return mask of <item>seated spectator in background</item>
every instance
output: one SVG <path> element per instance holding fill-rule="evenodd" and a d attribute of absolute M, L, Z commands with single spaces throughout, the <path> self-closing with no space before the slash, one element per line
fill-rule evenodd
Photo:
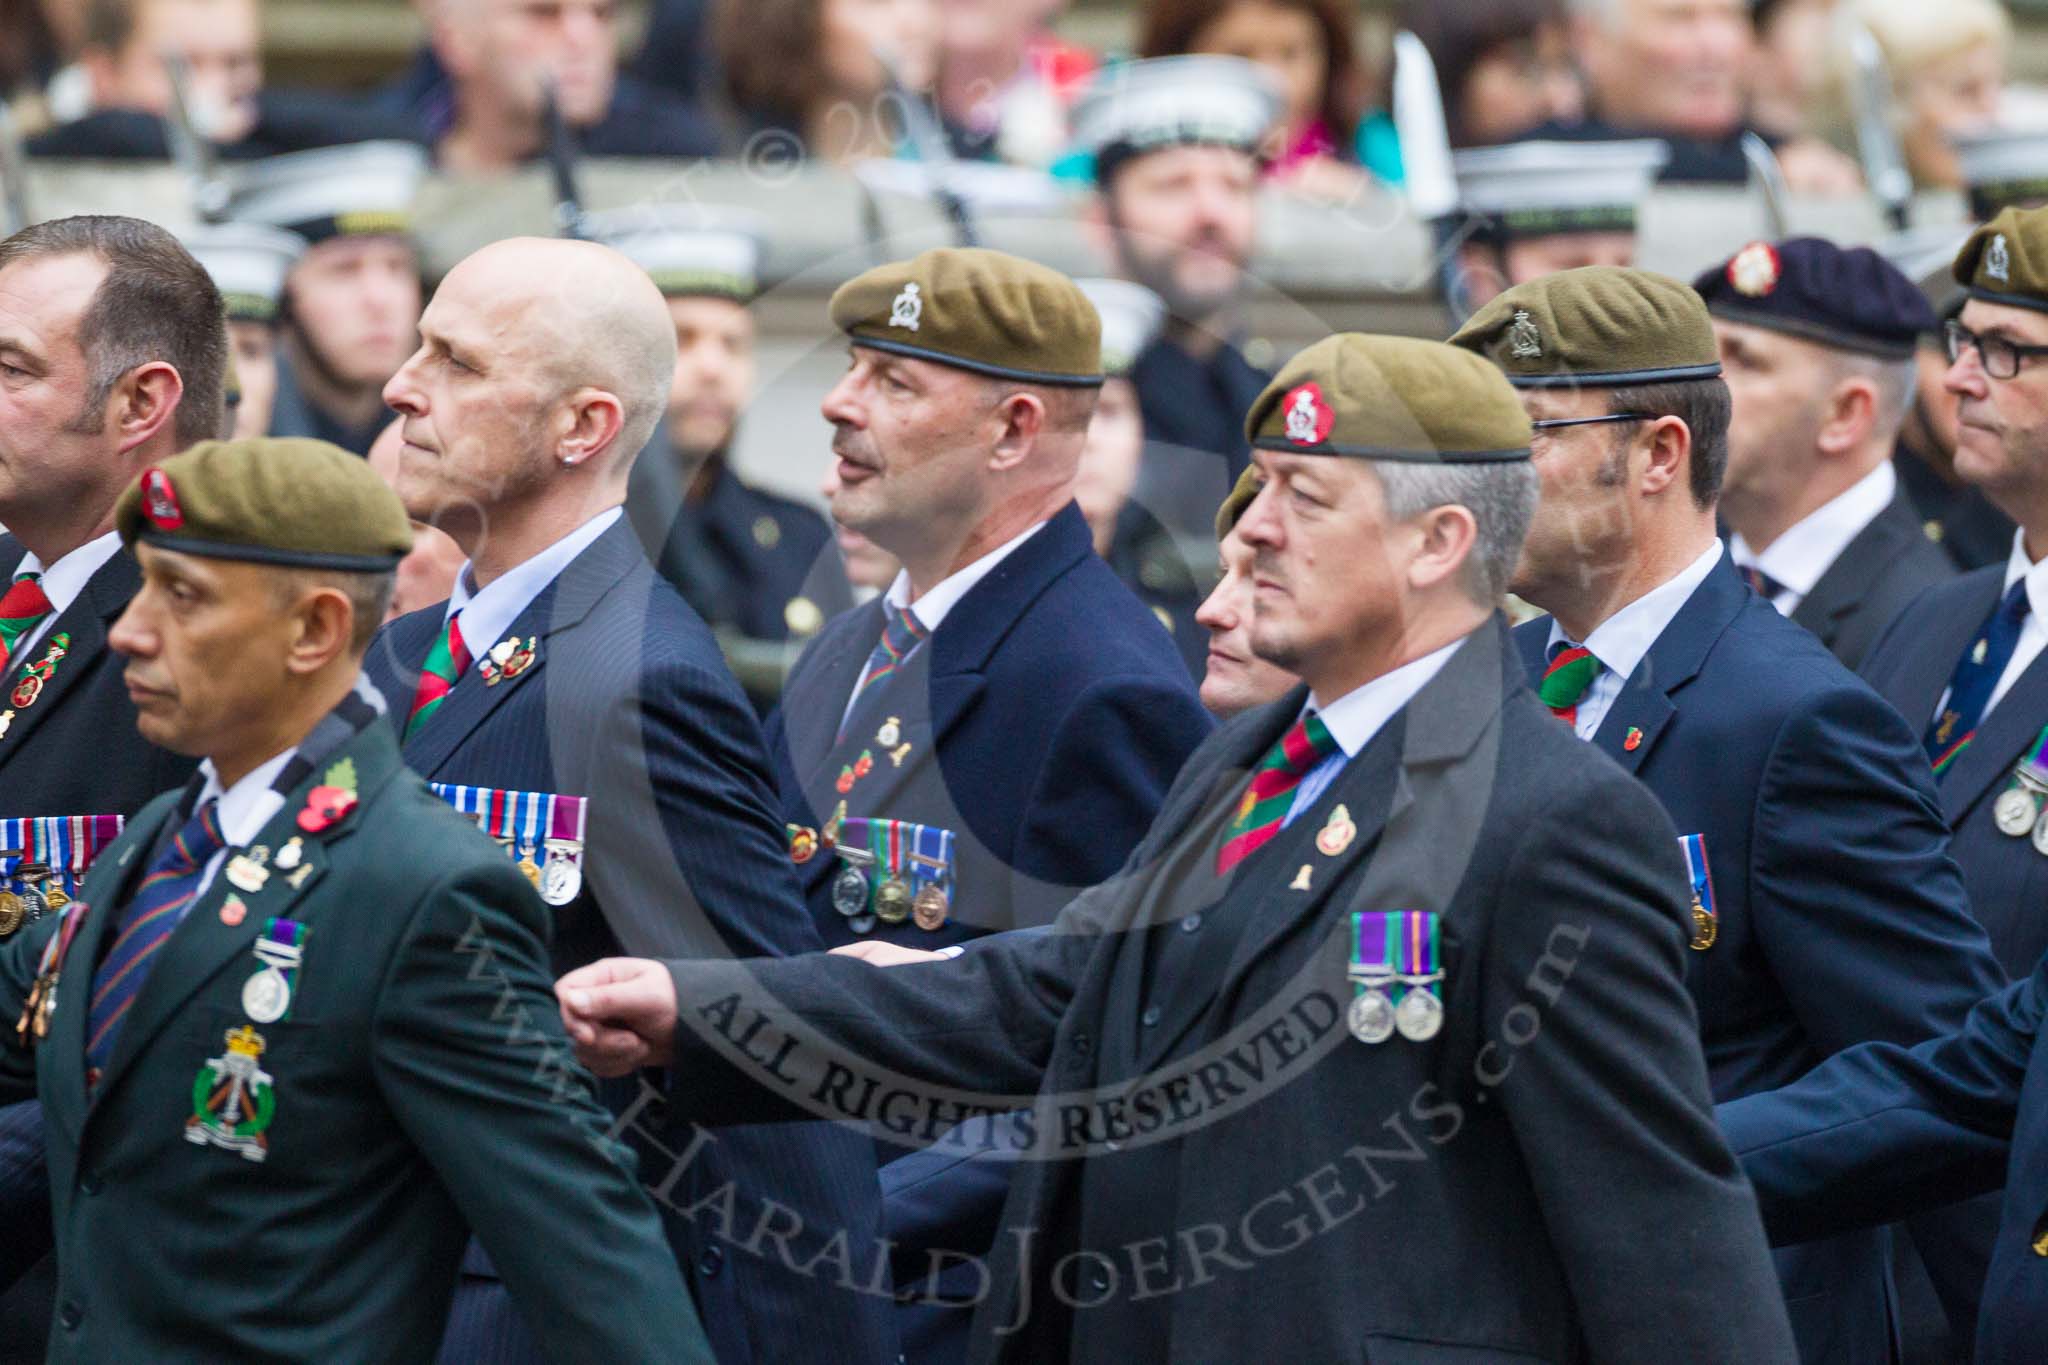
<path fill-rule="evenodd" d="M 372 143 L 276 157 L 243 169 L 235 184 L 231 210 L 234 217 L 294 232 L 310 244 L 286 278 L 280 367 L 271 435 L 314 436 L 364 455 L 389 418 L 381 390 L 417 346 L 416 329 L 422 306 L 420 266 L 410 231 L 409 207 L 426 170 L 424 153 L 404 143 Z"/>
<path fill-rule="evenodd" d="M 1564 0 L 1489 0 L 1483 4 L 1451 4 L 1438 0 L 1411 0 L 1403 15 L 1404 26 L 1424 43 L 1437 71 L 1451 144 L 1457 147 L 1489 145 L 1519 138 L 1538 126 L 1576 124 L 1584 115 L 1584 91 L 1571 54 Z"/>
<path fill-rule="evenodd" d="M 1844 17 L 1866 25 L 1884 54 L 1894 88 L 1895 113 L 1909 170 L 1920 187 L 1964 189 L 1966 180 L 1956 150 L 1957 140 L 1989 130 L 1997 121 L 2013 40 L 2012 23 L 2004 8 L 1993 0 L 1846 0 Z M 1851 87 L 1845 46 L 1834 54 L 1837 115 L 1845 124 L 1850 115 L 1846 93 Z"/>
<path fill-rule="evenodd" d="M 1636 256 L 1638 210 L 1669 154 L 1661 139 L 1637 139 L 1612 143 L 1528 141 L 1456 151 L 1452 160 L 1470 233 L 1458 249 L 1464 307 L 1477 309 L 1505 290 L 1560 271 L 1595 265 L 1632 267 Z"/>
<path fill-rule="evenodd" d="M 237 393 L 230 439 L 251 439 L 267 435 L 273 414 L 278 376 L 277 345 L 281 303 L 287 274 L 305 250 L 306 241 L 292 233 L 250 224 L 229 223 L 196 228 L 181 234 L 181 241 L 211 276 L 224 301 Z"/>
<path fill-rule="evenodd" d="M 1672 145 L 1672 158 L 1663 177 L 1670 182 L 1746 182 L 1750 173 L 1739 142 L 1746 131 L 1750 65 L 1755 57 L 1755 37 L 1745 0 L 1573 0 L 1573 46 L 1587 79 L 1592 127 L 1584 130 L 1587 136 L 1662 136 Z M 1783 143 L 1775 148 L 1789 188 L 1800 193 L 1843 195 L 1861 191 L 1861 174 L 1852 160 L 1810 136 Z"/>
<path fill-rule="evenodd" d="M 401 131 L 340 97 L 314 93 L 280 93 L 263 90 L 261 15 L 258 0 L 85 0 L 79 66 L 88 82 L 92 112 L 29 140 L 31 155 L 57 158 L 164 159 L 172 155 L 168 124 L 175 98 L 166 56 L 181 57 L 188 72 L 188 114 L 195 132 L 213 142 L 226 157 L 255 157 L 364 138 L 391 136 Z"/>
<path fill-rule="evenodd" d="M 1094 52 L 1059 39 L 1048 27 L 1065 0 L 939 0 L 940 47 L 934 100 L 954 154 L 965 159 L 998 161 L 1041 168 L 1051 165 L 1064 149 L 1068 108 L 1099 65 Z"/>
<path fill-rule="evenodd" d="M 708 118 L 681 98 L 618 72 L 618 11 L 614 0 L 425 0 L 430 51 L 377 97 L 380 109 L 410 116 L 444 168 L 464 173 L 490 173 L 511 169 L 540 155 L 547 147 L 546 93 L 551 85 L 559 112 L 583 153 L 593 156 L 695 157 L 715 154 L 721 146 L 718 131 Z"/>
<path fill-rule="evenodd" d="M 405 614 L 448 600 L 467 556 L 452 538 L 438 527 L 412 519 L 413 546 L 398 566 L 393 593 L 383 620 L 387 622 Z M 372 443 L 367 458 L 372 469 L 387 483 L 395 488 L 401 459 L 403 416 L 392 420 Z"/>
<path fill-rule="evenodd" d="M 728 96 L 754 135 L 768 131 L 793 140 L 804 156 L 839 165 L 895 155 L 903 132 L 895 91 L 921 97 L 929 93 L 937 72 L 940 30 L 937 0 L 719 0 L 714 30 Z"/>
<path fill-rule="evenodd" d="M 1829 54 L 1837 30 L 1838 0 L 1752 0 L 1751 15 L 1755 39 L 1755 56 L 1751 63 L 1750 121 L 1756 128 L 1773 136 L 1789 139 L 1815 131 L 1815 116 L 1825 99 Z"/>
<path fill-rule="evenodd" d="M 1139 50 L 1147 58 L 1200 54 L 1239 57 L 1261 66 L 1274 78 L 1283 96 L 1282 114 L 1270 137 L 1264 169 L 1266 178 L 1319 198 L 1343 201 L 1356 196 L 1365 186 L 1355 151 L 1366 84 L 1352 43 L 1353 6 L 1344 0 L 1151 0 L 1144 10 Z"/>

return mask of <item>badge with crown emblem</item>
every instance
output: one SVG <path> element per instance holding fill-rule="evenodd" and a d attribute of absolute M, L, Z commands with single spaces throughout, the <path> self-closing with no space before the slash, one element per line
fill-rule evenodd
<path fill-rule="evenodd" d="M 1305 446 L 1318 444 L 1327 439 L 1334 425 L 1334 413 L 1325 402 L 1318 384 L 1308 382 L 1294 388 L 1285 398 L 1284 434 L 1291 443 Z"/>
<path fill-rule="evenodd" d="M 233 1151 L 253 1162 L 264 1162 L 268 1153 L 267 1130 L 274 1117 L 276 1103 L 272 1076 L 258 1062 L 268 1043 L 254 1028 L 245 1024 L 225 1033 L 226 1052 L 203 1063 L 192 1086 L 192 1115 L 185 1121 L 185 1140 L 196 1145 L 210 1145 Z"/>
<path fill-rule="evenodd" d="M 1984 272 L 1988 277 L 2009 283 L 2010 265 L 2009 247 L 2005 235 L 2001 233 L 1994 235 L 1987 249 L 1984 261 Z"/>
<path fill-rule="evenodd" d="M 894 300 L 888 325 L 914 331 L 919 331 L 923 304 L 920 287 L 916 282 L 907 282 Z"/>

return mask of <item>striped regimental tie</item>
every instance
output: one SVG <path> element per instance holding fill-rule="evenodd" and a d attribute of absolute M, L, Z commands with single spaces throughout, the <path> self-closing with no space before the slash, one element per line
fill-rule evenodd
<path fill-rule="evenodd" d="M 1217 864 L 1218 876 L 1224 875 L 1276 835 L 1282 827 L 1297 788 L 1303 777 L 1334 750 L 1337 743 L 1318 714 L 1310 714 L 1297 721 L 1282 737 L 1255 770 L 1220 849 Z"/>
<path fill-rule="evenodd" d="M 840 731 L 842 738 L 848 723 L 857 710 L 861 698 L 890 676 L 929 633 L 910 611 L 884 602 L 885 621 L 884 630 L 868 661 L 866 671 L 845 712 Z"/>
<path fill-rule="evenodd" d="M 227 845 L 219 824 L 217 801 L 209 800 L 178 831 L 152 864 L 117 922 L 115 940 L 93 976 L 87 1023 L 86 1055 L 88 1083 L 95 1082 L 111 1057 L 123 1018 L 146 980 L 155 957 L 185 915 L 197 893 L 205 865 Z"/>
<path fill-rule="evenodd" d="M 460 632 L 457 614 L 450 614 L 443 634 L 437 641 L 424 662 L 403 737 L 409 740 L 440 707 L 455 683 L 471 665 L 472 658 Z"/>

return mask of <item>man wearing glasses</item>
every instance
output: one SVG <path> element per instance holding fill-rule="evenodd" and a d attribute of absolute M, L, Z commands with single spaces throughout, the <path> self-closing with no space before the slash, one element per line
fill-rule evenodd
<path fill-rule="evenodd" d="M 1516 286 L 1485 307 L 1451 340 L 1495 360 L 1517 389 L 1532 420 L 1541 498 L 1511 589 L 1552 614 L 1516 631 L 1532 679 L 1557 718 L 1631 771 L 1659 797 L 1680 834 L 1693 887 L 1688 986 L 1697 1005 L 1713 1094 L 1721 1101 L 1786 1084 L 1836 1051 L 1871 1038 L 1910 1044 L 1957 1029 L 1970 1008 L 2004 982 L 1968 906 L 1926 761 L 1909 726 L 1811 636 L 1753 593 L 1727 557 L 1714 525 L 1732 404 L 1703 299 L 1682 283 L 1642 271 L 1593 266 Z M 1805 1365 L 1891 1360 L 1891 1308 L 1886 1233 L 1859 1231 L 1777 1252 L 1778 1274 Z M 1951 1320 L 1972 1321 L 1974 1304 L 1950 1301 Z"/>
<path fill-rule="evenodd" d="M 1875 648 L 1864 670 L 1869 682 L 1918 729 L 1937 776 L 1940 803 L 1955 833 L 1954 850 L 1974 905 L 2008 974 L 2025 976 L 2048 950 L 2048 820 L 2042 816 L 2048 773 L 2044 726 L 2048 719 L 2048 484 L 2048 211 L 2007 210 L 1972 236 L 1956 260 L 1955 275 L 1968 294 L 1961 316 L 1948 324 L 1948 388 L 1960 400 L 1956 472 L 2018 524 L 2008 562 L 1978 570 L 1924 594 L 1898 617 Z"/>

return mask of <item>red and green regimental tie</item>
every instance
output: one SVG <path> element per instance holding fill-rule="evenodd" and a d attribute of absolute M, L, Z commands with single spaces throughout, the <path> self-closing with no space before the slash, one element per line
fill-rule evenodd
<path fill-rule="evenodd" d="M 29 574 L 15 579 L 7 592 L 0 596 L 0 675 L 9 668 L 16 643 L 51 612 L 53 606 L 39 584 L 39 575 Z"/>
<path fill-rule="evenodd" d="M 1559 651 L 1552 659 L 1539 685 L 1539 696 L 1552 713 L 1568 725 L 1576 725 L 1577 706 L 1603 669 L 1602 663 L 1583 646 L 1572 646 Z"/>
<path fill-rule="evenodd" d="M 1216 873 L 1224 875 L 1279 833 L 1301 779 L 1338 746 L 1320 716 L 1313 713 L 1297 721 L 1281 738 L 1255 771 L 1219 851 Z"/>
<path fill-rule="evenodd" d="M 470 666 L 472 659 L 459 630 L 458 616 L 450 614 L 445 632 L 436 642 L 425 660 L 403 737 L 409 740 L 440 707 L 455 683 Z"/>

